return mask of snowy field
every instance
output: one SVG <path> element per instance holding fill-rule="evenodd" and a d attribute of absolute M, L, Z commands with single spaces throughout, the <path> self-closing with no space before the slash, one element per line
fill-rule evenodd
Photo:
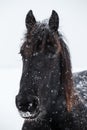
<path fill-rule="evenodd" d="M 19 87 L 20 73 L 21 75 L 20 69 L 0 69 L 0 130 L 21 130 L 22 124 L 23 124 L 23 120 L 20 116 L 16 108 L 15 103 L 15 95 L 17 94 Z"/>

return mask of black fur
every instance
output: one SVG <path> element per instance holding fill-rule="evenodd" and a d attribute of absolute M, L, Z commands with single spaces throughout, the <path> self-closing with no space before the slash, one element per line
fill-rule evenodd
<path fill-rule="evenodd" d="M 87 85 L 87 71 L 74 74 L 72 74 L 70 57 L 67 45 L 65 43 L 62 36 L 59 31 L 59 18 L 56 12 L 52 10 L 52 14 L 48 22 L 49 23 L 41 22 L 43 23 L 36 22 L 35 18 L 32 11 L 30 10 L 26 17 L 26 22 L 27 32 L 25 36 L 25 40 L 21 48 L 20 52 L 22 56 L 23 60 L 23 71 L 20 83 L 20 89 L 18 94 L 16 97 L 16 105 L 22 117 L 25 118 L 24 124 L 22 130 L 87 130 L 87 117 L 86 96 L 86 92 L 85 92 Z M 81 90 L 84 88 L 84 91 Z M 85 93 L 85 97 L 84 99 L 84 95 Z"/>

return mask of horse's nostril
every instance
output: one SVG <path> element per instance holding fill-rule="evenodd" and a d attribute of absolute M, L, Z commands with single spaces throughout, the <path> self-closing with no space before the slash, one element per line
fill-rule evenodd
<path fill-rule="evenodd" d="M 18 95 L 17 97 L 16 95 L 16 105 L 19 110 L 23 112 L 28 112 L 28 110 L 31 114 L 32 113 L 37 110 L 39 103 L 39 102 L 38 98 L 34 96 L 30 96 L 27 98 L 23 97 Z"/>
<path fill-rule="evenodd" d="M 38 98 L 34 97 L 31 102 L 28 103 L 28 111 L 32 113 L 32 112 L 36 111 L 37 107 L 38 109 L 39 102 Z"/>
<path fill-rule="evenodd" d="M 23 111 L 21 110 L 26 111 L 26 107 L 24 103 L 25 103 L 24 99 L 21 94 L 20 94 L 16 96 L 16 105 L 18 109 L 18 110 Z"/>

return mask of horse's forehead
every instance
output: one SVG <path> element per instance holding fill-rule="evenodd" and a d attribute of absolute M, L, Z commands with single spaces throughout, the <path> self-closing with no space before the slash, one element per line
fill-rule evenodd
<path fill-rule="evenodd" d="M 41 22 L 37 22 L 36 27 L 37 25 L 36 29 L 39 31 L 40 30 L 46 29 L 44 30 L 49 30 L 49 25 L 47 20 L 45 20 Z"/>
<path fill-rule="evenodd" d="M 42 21 L 42 24 L 45 25 L 46 28 L 49 28 L 49 21 L 50 20 L 46 19 Z"/>

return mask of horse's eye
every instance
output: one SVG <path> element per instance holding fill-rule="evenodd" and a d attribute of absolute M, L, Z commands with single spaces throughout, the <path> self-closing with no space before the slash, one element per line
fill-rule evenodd
<path fill-rule="evenodd" d="M 22 47 L 20 51 L 21 56 L 24 58 L 28 58 L 29 57 L 31 53 L 30 48 L 27 44 L 26 46 Z"/>
<path fill-rule="evenodd" d="M 33 49 L 34 52 L 40 52 L 42 49 L 42 41 L 40 40 L 38 40 L 34 46 Z"/>
<path fill-rule="evenodd" d="M 56 51 L 54 46 L 53 43 L 48 40 L 46 43 L 46 47 L 44 48 L 46 48 L 46 52 L 49 53 L 55 54 L 55 50 Z"/>
<path fill-rule="evenodd" d="M 24 50 L 22 48 L 19 53 L 19 55 L 20 53 L 23 58 L 24 55 Z"/>

